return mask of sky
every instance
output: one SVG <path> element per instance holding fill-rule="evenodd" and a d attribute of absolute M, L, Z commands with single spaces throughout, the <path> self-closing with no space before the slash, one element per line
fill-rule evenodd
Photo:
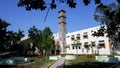
<path fill-rule="evenodd" d="M 66 26 L 67 32 L 72 32 L 88 28 L 94 27 L 100 25 L 100 23 L 95 21 L 93 16 L 94 14 L 95 9 L 97 5 L 96 5 L 93 3 L 92 3 L 87 6 L 85 6 L 83 2 L 81 1 L 83 0 L 75 0 L 79 2 L 78 3 L 75 9 L 72 9 L 68 7 L 69 6 L 63 3 L 58 3 L 57 1 L 57 8 L 49 11 L 49 13 L 45 22 L 44 21 L 47 11 L 48 10 L 43 11 L 37 10 L 26 11 L 24 7 L 18 7 L 17 4 L 19 0 L 0 0 L 0 18 L 6 21 L 11 24 L 8 28 L 8 30 L 18 31 L 18 29 L 19 29 L 23 30 L 25 35 L 29 34 L 28 33 L 28 29 L 33 26 L 34 26 L 39 29 L 42 30 L 46 27 L 50 27 L 50 28 L 53 33 L 57 33 L 58 31 L 58 12 L 63 9 L 64 10 L 66 11 L 66 24 L 67 22 Z M 45 0 L 49 3 L 50 0 Z M 109 1 L 116 1 L 114 0 L 108 0 Z M 105 1 L 107 1 L 105 0 L 103 0 Z"/>

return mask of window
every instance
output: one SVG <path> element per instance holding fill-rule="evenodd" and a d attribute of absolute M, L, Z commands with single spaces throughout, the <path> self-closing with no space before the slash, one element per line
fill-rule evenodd
<path fill-rule="evenodd" d="M 77 34 L 77 36 L 80 36 L 80 34 Z"/>
<path fill-rule="evenodd" d="M 88 39 L 88 35 L 84 35 L 83 37 L 84 39 Z"/>
<path fill-rule="evenodd" d="M 87 32 L 82 33 L 85 34 L 87 34 Z"/>
<path fill-rule="evenodd" d="M 72 45 L 72 49 L 75 49 L 74 44 L 70 44 Z"/>
<path fill-rule="evenodd" d="M 92 44 L 95 44 L 95 42 L 92 42 Z"/>
<path fill-rule="evenodd" d="M 76 40 L 80 40 L 80 34 L 77 34 L 76 38 L 78 39 Z"/>
<path fill-rule="evenodd" d="M 105 44 L 103 43 L 101 44 L 99 44 L 99 48 L 105 48 Z"/>
<path fill-rule="evenodd" d="M 84 32 L 83 34 L 83 38 L 86 39 L 88 38 L 87 32 Z"/>
<path fill-rule="evenodd" d="M 100 40 L 99 42 L 104 42 L 104 40 Z"/>
<path fill-rule="evenodd" d="M 105 45 L 104 40 L 100 40 L 99 43 L 99 48 L 105 48 Z"/>
<path fill-rule="evenodd" d="M 93 30 L 90 31 L 93 32 Z"/>
<path fill-rule="evenodd" d="M 74 35 L 71 36 L 74 37 Z"/>
<path fill-rule="evenodd" d="M 87 45 L 88 43 L 89 42 L 84 42 L 84 45 Z"/>
<path fill-rule="evenodd" d="M 80 45 L 79 48 L 80 50 Z"/>
<path fill-rule="evenodd" d="M 93 45 L 91 46 L 95 46 L 95 42 L 90 43 Z"/>
<path fill-rule="evenodd" d="M 76 48 L 77 50 L 77 45 Z"/>
<path fill-rule="evenodd" d="M 71 37 L 72 41 L 73 40 L 75 39 L 73 34 Z"/>
<path fill-rule="evenodd" d="M 68 39 L 70 36 L 67 36 Z"/>
<path fill-rule="evenodd" d="M 74 46 L 71 47 L 74 49 Z"/>

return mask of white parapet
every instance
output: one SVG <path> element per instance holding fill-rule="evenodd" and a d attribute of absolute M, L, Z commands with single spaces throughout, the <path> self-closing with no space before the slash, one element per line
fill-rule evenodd
<path fill-rule="evenodd" d="M 120 61 L 120 56 L 115 55 L 114 57 L 118 58 L 118 61 Z"/>
<path fill-rule="evenodd" d="M 102 56 L 95 56 L 96 61 L 100 62 L 113 63 L 118 63 L 119 62 L 118 58 L 114 57 Z"/>
<path fill-rule="evenodd" d="M 76 56 L 74 55 L 66 55 L 65 58 L 67 60 L 72 60 L 76 59 Z"/>
<path fill-rule="evenodd" d="M 57 60 L 62 56 L 58 55 L 55 55 L 57 56 L 49 56 L 49 59 L 52 60 Z"/>

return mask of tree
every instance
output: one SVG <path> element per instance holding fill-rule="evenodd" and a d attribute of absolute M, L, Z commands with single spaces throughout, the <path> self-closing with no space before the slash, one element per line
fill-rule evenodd
<path fill-rule="evenodd" d="M 46 28 L 42 31 L 38 29 L 34 26 L 28 30 L 29 34 L 28 36 L 30 37 L 30 42 L 34 45 L 32 47 L 32 51 L 35 51 L 36 46 L 38 48 L 39 48 L 40 51 L 43 51 L 47 53 L 48 51 L 49 53 L 52 47 L 54 38 L 53 39 L 53 34 L 50 29 L 49 27 L 44 27 Z M 31 47 L 31 46 L 30 45 L 30 47 Z"/>
<path fill-rule="evenodd" d="M 77 2 L 76 0 L 51 0 L 50 4 L 48 1 L 42 0 L 19 0 L 18 5 L 17 3 L 18 7 L 24 7 L 27 9 L 25 10 L 30 10 L 35 9 L 36 10 L 40 9 L 41 11 L 45 10 L 50 7 L 52 9 L 56 9 L 57 5 L 58 7 L 57 2 L 66 4 L 71 8 L 76 8 Z M 91 0 L 83 0 L 84 5 L 86 5 L 86 6 L 90 4 L 92 2 L 94 2 L 96 4 L 101 4 L 101 0 L 93 0 L 95 1 Z M 120 3 L 120 0 L 117 0 L 118 3 Z"/>
<path fill-rule="evenodd" d="M 20 39 L 24 36 L 23 32 L 25 31 L 20 30 L 17 32 L 15 32 L 7 30 L 7 28 L 10 24 L 5 21 L 1 19 L 0 20 L 0 51 L 6 51 L 10 49 L 11 47 L 13 51 L 13 48 L 12 47 L 16 44 L 19 44 Z M 17 50 L 21 48 L 17 48 L 15 47 L 14 49 Z M 20 46 L 16 46 L 18 47 Z"/>
<path fill-rule="evenodd" d="M 52 50 L 52 45 L 54 45 L 53 41 L 54 41 L 53 33 L 51 31 L 49 27 L 45 27 L 45 28 L 42 33 L 42 39 L 41 46 L 43 50 L 47 53 L 49 52 L 50 53 L 51 48 Z"/>
<path fill-rule="evenodd" d="M 18 32 L 10 31 L 8 31 L 7 40 L 8 38 L 7 42 L 9 43 L 7 44 L 11 46 L 9 46 L 11 51 L 22 51 L 22 47 L 23 47 L 20 42 L 21 38 L 25 36 L 24 35 L 23 32 L 25 32 L 19 29 Z"/>
<path fill-rule="evenodd" d="M 6 47 L 7 43 L 6 40 L 7 42 L 7 32 L 8 34 L 7 28 L 10 24 L 7 22 L 1 19 L 0 20 L 0 51 L 4 51 Z"/>
<path fill-rule="evenodd" d="M 34 25 L 33 27 L 32 27 L 28 30 L 29 34 L 28 35 L 30 38 L 31 45 L 32 49 L 32 51 L 35 51 L 35 48 L 38 47 L 38 46 L 40 42 L 40 37 L 41 39 L 40 35 L 42 31 L 37 29 Z"/>
<path fill-rule="evenodd" d="M 120 18 L 119 20 L 120 16 L 120 3 L 112 3 L 107 5 L 101 4 L 96 7 L 96 9 L 94 17 L 96 21 L 101 22 L 101 24 L 105 25 L 106 26 L 102 26 L 97 32 L 94 32 L 94 36 L 104 36 L 105 33 L 107 33 L 107 38 L 108 36 L 113 43 L 113 45 L 114 47 L 119 46 L 120 42 Z"/>

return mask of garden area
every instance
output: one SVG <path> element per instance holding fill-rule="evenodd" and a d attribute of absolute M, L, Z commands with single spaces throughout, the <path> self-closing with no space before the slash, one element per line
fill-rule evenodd
<path fill-rule="evenodd" d="M 54 62 L 53 60 L 50 60 L 46 57 L 38 58 L 40 57 L 33 57 L 31 58 L 33 61 L 33 63 L 27 64 L 23 67 L 26 68 L 46 68 Z"/>
<path fill-rule="evenodd" d="M 64 65 L 63 68 L 116 68 L 120 63 L 111 63 L 99 62 L 95 60 L 95 56 L 97 55 L 92 55 L 94 56 L 90 57 L 86 55 L 77 55 L 75 60 L 66 60 L 67 64 Z M 88 59 L 88 57 L 89 57 L 89 58 Z"/>
<path fill-rule="evenodd" d="M 27 55 L 29 56 L 24 56 L 22 55 L 18 52 L 11 52 L 13 53 L 8 53 L 4 55 L 0 55 L 0 68 L 45 68 L 50 65 L 54 62 L 53 60 L 49 60 L 49 58 L 45 56 L 40 55 L 42 56 L 34 55 L 31 56 Z"/>

